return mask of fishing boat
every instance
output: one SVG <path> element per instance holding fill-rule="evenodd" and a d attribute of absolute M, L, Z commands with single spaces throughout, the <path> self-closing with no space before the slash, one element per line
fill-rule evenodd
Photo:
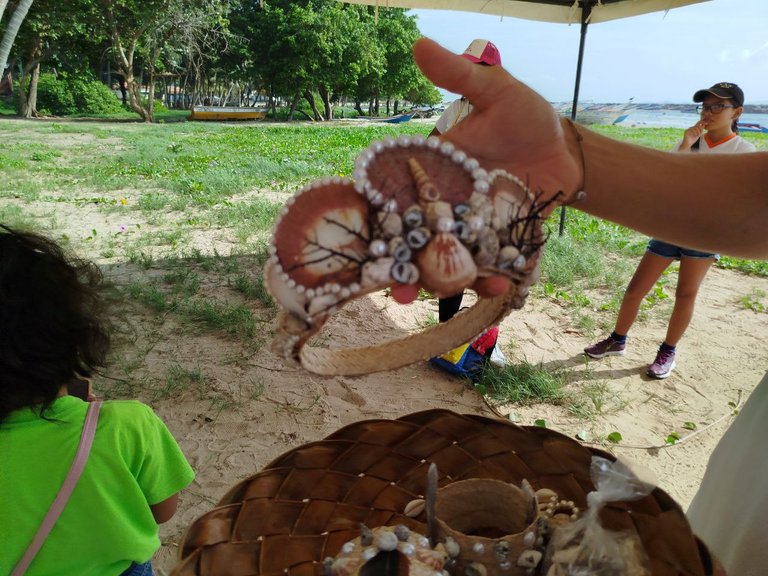
<path fill-rule="evenodd" d="M 381 118 L 381 117 L 360 116 L 356 119 L 360 120 L 364 120 L 374 122 L 397 123 L 401 123 L 406 122 L 412 119 L 416 114 L 416 112 L 410 112 L 406 113 L 402 113 L 394 116 Z"/>
<path fill-rule="evenodd" d="M 576 120 L 582 124 L 599 124 L 604 125 L 617 124 L 626 120 L 635 108 L 631 98 L 626 104 L 589 104 L 577 107 Z M 561 115 L 571 117 L 571 107 L 566 105 L 556 106 Z"/>
<path fill-rule="evenodd" d="M 194 106 L 191 111 L 190 120 L 214 121 L 237 120 L 261 120 L 265 118 L 267 111 L 261 108 L 247 107 L 217 106 Z"/>
<path fill-rule="evenodd" d="M 747 132 L 768 133 L 768 127 L 763 126 L 757 123 L 742 123 L 738 123 L 738 128 L 740 132 Z"/>

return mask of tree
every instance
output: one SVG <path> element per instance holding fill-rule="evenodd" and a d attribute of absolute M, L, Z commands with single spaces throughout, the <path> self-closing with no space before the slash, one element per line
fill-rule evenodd
<path fill-rule="evenodd" d="M 0 79 L 2 79 L 11 49 L 13 45 L 19 29 L 33 3 L 33 0 L 20 0 L 16 6 L 6 29 L 0 42 Z M 6 5 L 7 0 L 2 0 L 0 15 L 0 22 Z"/>

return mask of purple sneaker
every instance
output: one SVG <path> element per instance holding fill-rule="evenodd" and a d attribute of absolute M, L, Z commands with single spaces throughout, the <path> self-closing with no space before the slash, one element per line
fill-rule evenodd
<path fill-rule="evenodd" d="M 626 342 L 619 342 L 610 337 L 584 349 L 584 353 L 592 358 L 598 359 L 608 356 L 621 356 L 625 355 L 626 349 Z"/>
<path fill-rule="evenodd" d="M 668 377 L 675 367 L 675 351 L 663 350 L 659 350 L 655 360 L 652 365 L 648 368 L 647 374 L 653 378 L 664 379 Z"/>

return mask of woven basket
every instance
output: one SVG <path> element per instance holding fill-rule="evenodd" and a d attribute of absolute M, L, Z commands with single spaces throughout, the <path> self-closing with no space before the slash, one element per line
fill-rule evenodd
<path fill-rule="evenodd" d="M 472 415 L 461 415 L 445 410 L 428 410 L 393 420 L 367 420 L 348 425 L 321 441 L 306 444 L 286 452 L 254 476 L 237 484 L 225 495 L 217 507 L 195 520 L 184 535 L 180 548 L 180 561 L 172 573 L 176 576 L 321 576 L 323 558 L 337 555 L 342 545 L 358 536 L 360 522 L 370 527 L 401 524 L 426 534 L 424 520 L 403 515 L 407 503 L 424 496 L 429 463 L 435 462 L 440 474 L 439 486 L 470 478 L 492 478 L 519 485 L 526 478 L 534 489 L 550 488 L 582 509 L 586 508 L 586 494 L 594 489 L 589 473 L 591 457 L 595 454 L 614 460 L 611 454 L 584 446 L 567 436 L 541 427 L 521 427 L 502 420 Z M 695 538 L 679 505 L 658 487 L 648 496 L 635 502 L 607 504 L 600 518 L 607 529 L 636 531 L 646 550 L 654 576 L 710 576 L 713 572 L 711 559 L 705 547 Z"/>

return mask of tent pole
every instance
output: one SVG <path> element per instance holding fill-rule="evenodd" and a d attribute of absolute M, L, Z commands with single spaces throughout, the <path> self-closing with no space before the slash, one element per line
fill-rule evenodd
<path fill-rule="evenodd" d="M 571 120 L 575 122 L 577 115 L 577 110 L 581 77 L 584 49 L 589 18 L 594 0 L 584 0 L 582 7 L 580 34 L 580 39 L 573 99 L 571 113 Z M 559 229 L 559 235 L 562 236 L 564 232 L 566 210 L 565 206 L 561 206 Z"/>

